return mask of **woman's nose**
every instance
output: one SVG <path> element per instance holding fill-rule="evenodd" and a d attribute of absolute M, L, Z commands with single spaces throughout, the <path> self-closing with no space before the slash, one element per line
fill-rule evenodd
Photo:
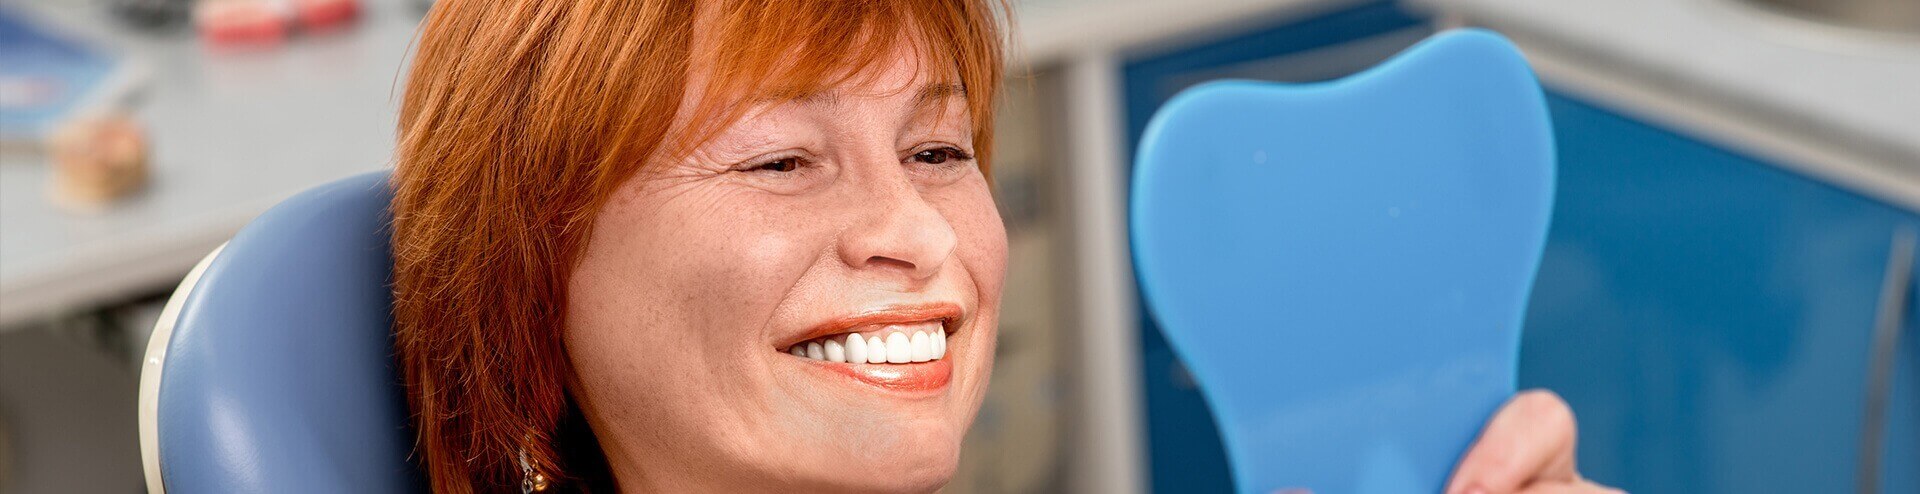
<path fill-rule="evenodd" d="M 942 213 L 929 202 L 904 174 L 888 174 L 858 195 L 859 209 L 865 213 L 858 215 L 842 237 L 840 253 L 844 261 L 856 270 L 884 272 L 918 282 L 933 277 L 952 254 L 958 241 L 955 231 Z"/>

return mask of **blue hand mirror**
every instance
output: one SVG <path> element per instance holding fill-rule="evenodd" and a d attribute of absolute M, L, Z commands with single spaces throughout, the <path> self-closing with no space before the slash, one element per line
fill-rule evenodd
<path fill-rule="evenodd" d="M 1203 84 L 1177 95 L 1156 114 L 1142 138 L 1133 177 L 1130 213 L 1133 254 L 1145 304 L 1197 381 L 1216 416 L 1239 491 L 1259 493 L 1301 488 L 1318 494 L 1438 492 L 1484 422 L 1514 390 L 1517 354 L 1524 309 L 1548 228 L 1554 187 L 1554 147 L 1541 89 L 1520 53 L 1500 36 L 1478 29 L 1438 34 L 1368 71 L 1335 81 L 1301 84 L 1232 81 Z"/>

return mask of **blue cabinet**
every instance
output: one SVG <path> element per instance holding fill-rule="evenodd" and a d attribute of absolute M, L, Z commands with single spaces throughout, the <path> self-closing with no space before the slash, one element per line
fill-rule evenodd
<path fill-rule="evenodd" d="M 1857 482 L 1867 370 L 1879 294 L 1894 232 L 1900 225 L 1920 225 L 1915 215 L 1743 154 L 1548 89 L 1561 162 L 1554 222 L 1523 336 L 1520 385 L 1553 389 L 1569 400 L 1581 420 L 1579 459 L 1586 476 L 1635 492 L 1854 492 Z M 1297 81 L 1334 77 L 1369 66 L 1432 31 L 1422 18 L 1377 1 L 1126 64 L 1122 73 L 1131 139 L 1166 98 L 1193 83 L 1226 77 Z M 1152 488 L 1160 492 L 1225 492 L 1231 489 L 1219 440 L 1206 405 L 1146 313 L 1142 314 L 1141 355 Z M 1902 339 L 1889 414 L 1881 490 L 1892 494 L 1920 491 L 1920 334 L 1910 321 Z"/>
<path fill-rule="evenodd" d="M 1882 280 L 1895 226 L 1909 220 L 1907 213 L 1761 162 L 1564 96 L 1550 96 L 1560 155 L 1560 182 L 1553 226 L 1531 304 L 1522 348 L 1521 385 L 1558 390 L 1578 412 L 1581 426 L 1579 457 L 1584 473 L 1634 492 L 1852 492 L 1855 488 L 1868 361 Z"/>

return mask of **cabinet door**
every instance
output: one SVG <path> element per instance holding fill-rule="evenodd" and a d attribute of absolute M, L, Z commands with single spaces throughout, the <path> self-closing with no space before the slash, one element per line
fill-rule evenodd
<path fill-rule="evenodd" d="M 1910 287 L 1902 332 L 1898 337 L 1893 379 L 1890 385 L 1883 454 L 1880 466 L 1882 492 L 1889 494 L 1920 493 L 1920 295 L 1914 287 Z M 1920 279 L 1920 268 L 1916 268 L 1914 279 Z M 1920 223 L 1914 226 L 1920 230 Z"/>
<path fill-rule="evenodd" d="M 1877 302 L 1894 226 L 1906 213 L 1769 164 L 1555 94 L 1549 98 L 1561 160 L 1554 224 L 1529 311 L 1522 347 L 1521 386 L 1556 389 L 1570 402 L 1581 420 L 1579 460 L 1586 476 L 1635 492 L 1852 492 L 1855 488 L 1867 364 Z M 1912 435 L 1910 397 L 1904 425 L 1896 428 Z"/>

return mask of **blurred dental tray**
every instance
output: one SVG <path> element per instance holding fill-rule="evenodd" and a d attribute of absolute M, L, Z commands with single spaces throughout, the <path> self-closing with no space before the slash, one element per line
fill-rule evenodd
<path fill-rule="evenodd" d="M 41 17 L 7 6 L 0 6 L 0 149 L 32 148 L 48 133 L 69 118 L 110 108 L 139 86 L 144 79 L 145 70 L 70 29 L 62 28 Z"/>
<path fill-rule="evenodd" d="M 1437 493 L 1486 420 L 1514 390 L 1519 340 L 1528 293 L 1544 247 L 1554 191 L 1554 149 L 1543 94 L 1525 60 L 1507 40 L 1484 30 L 1441 32 L 1370 70 L 1340 80 L 1306 84 L 1233 81 L 1203 84 L 1177 95 L 1155 115 L 1141 140 L 1130 205 L 1134 260 L 1146 307 L 1194 377 L 1217 420 L 1239 492 L 1311 492 L 1318 494 Z"/>

